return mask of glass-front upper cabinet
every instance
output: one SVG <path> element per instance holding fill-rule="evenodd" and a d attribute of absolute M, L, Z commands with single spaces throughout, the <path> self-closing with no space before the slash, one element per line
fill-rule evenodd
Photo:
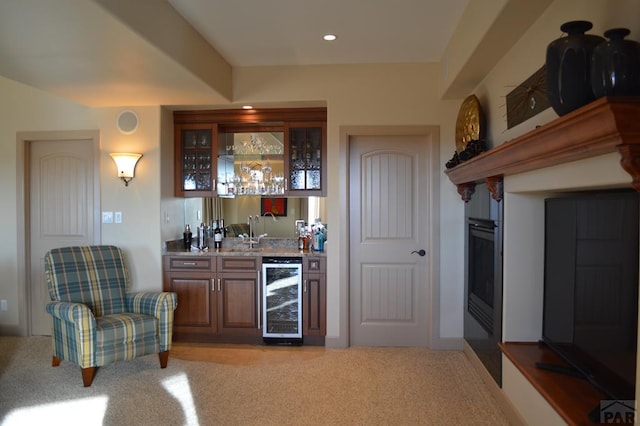
<path fill-rule="evenodd" d="M 278 195 L 294 197 L 326 196 L 326 108 L 286 108 L 235 110 L 174 111 L 175 147 L 175 195 L 181 197 L 208 197 L 216 195 L 230 197 L 242 195 Z"/>
<path fill-rule="evenodd" d="M 176 162 L 175 171 L 176 195 L 186 197 L 215 196 L 216 186 L 216 149 L 217 129 L 216 125 L 206 124 L 192 124 L 190 125 L 179 125 L 175 127 L 176 136 L 175 153 Z"/>
<path fill-rule="evenodd" d="M 320 196 L 325 194 L 326 166 L 326 126 L 324 122 L 305 122 L 301 123 L 288 123 L 285 128 L 285 138 L 287 142 L 287 151 L 285 168 L 287 172 L 286 180 L 287 192 L 290 195 Z"/>
<path fill-rule="evenodd" d="M 252 195 L 284 195 L 285 191 L 284 158 L 284 131 L 272 131 L 234 132 L 220 132 L 218 142 L 218 155 L 217 192 L 219 196 Z"/>

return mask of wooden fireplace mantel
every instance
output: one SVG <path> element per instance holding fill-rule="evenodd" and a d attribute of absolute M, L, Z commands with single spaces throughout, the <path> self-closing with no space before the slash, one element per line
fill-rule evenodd
<path fill-rule="evenodd" d="M 520 173 L 618 151 L 621 155 L 621 167 L 631 175 L 633 188 L 640 192 L 640 97 L 603 97 L 512 140 L 508 141 L 453 168 L 445 171 L 451 181 L 457 186 L 458 192 L 464 201 L 469 201 L 475 189 L 476 182 L 486 181 L 493 198 L 499 201 L 502 199 L 502 183 L 504 176 Z"/>

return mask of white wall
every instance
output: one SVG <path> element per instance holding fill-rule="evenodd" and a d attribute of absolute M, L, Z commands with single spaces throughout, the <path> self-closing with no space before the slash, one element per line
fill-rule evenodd
<path fill-rule="evenodd" d="M 20 316 L 17 307 L 24 292 L 23 272 L 18 265 L 21 253 L 16 253 L 17 241 L 22 231 L 17 228 L 17 216 L 23 212 L 17 204 L 16 149 L 15 135 L 17 131 L 97 129 L 101 132 L 102 210 L 123 210 L 124 224 L 102 226 L 103 241 L 123 245 L 133 258 L 134 286 L 138 288 L 161 288 L 160 250 L 163 240 L 180 237 L 182 230 L 181 201 L 174 198 L 170 181 L 173 174 L 171 112 L 158 106 L 134 108 L 140 116 L 140 129 L 128 138 L 115 130 L 115 116 L 120 108 L 92 110 L 5 79 L 0 80 L 0 175 L 1 217 L 4 225 L 0 230 L 3 244 L 0 248 L 0 297 L 9 300 L 9 311 L 0 313 L 0 332 L 17 330 Z M 328 106 L 328 175 L 327 220 L 333 235 L 346 236 L 346 224 L 340 222 L 340 211 L 347 208 L 341 196 L 346 190 L 346 158 L 340 150 L 340 127 L 345 126 L 374 125 L 440 125 L 440 171 L 455 149 L 454 137 L 455 121 L 461 100 L 441 101 L 439 97 L 442 71 L 439 64 L 400 64 L 296 67 L 257 67 L 233 69 L 234 103 L 322 102 Z M 543 64 L 546 45 L 560 35 L 559 24 L 572 19 L 586 19 L 595 22 L 594 32 L 601 33 L 612 26 L 626 26 L 632 30 L 631 38 L 640 39 L 640 3 L 635 0 L 583 0 L 577 9 L 573 0 L 556 0 L 542 15 L 474 91 L 479 96 L 487 117 L 489 141 L 495 145 L 519 135 L 540 123 L 552 120 L 556 116 L 550 109 L 514 129 L 506 130 L 505 95 Z M 440 337 L 457 339 L 462 337 L 463 269 L 460 261 L 463 250 L 463 204 L 454 187 L 445 177 L 440 181 L 440 232 L 441 236 L 439 322 Z M 328 251 L 328 338 L 345 342 L 343 311 L 338 291 L 348 285 L 346 273 L 346 253 L 341 248 Z M 107 152 L 126 148 L 137 149 L 144 154 L 136 170 L 136 177 L 127 189 L 115 177 L 114 166 Z M 493 3 L 498 8 L 501 0 Z"/>
<path fill-rule="evenodd" d="M 487 117 L 488 129 L 488 140 L 495 146 L 521 135 L 533 129 L 537 126 L 557 118 L 557 114 L 550 108 L 533 118 L 510 129 L 506 129 L 506 96 L 516 85 L 520 84 L 544 64 L 547 44 L 563 35 L 559 27 L 565 22 L 575 20 L 587 20 L 594 24 L 589 33 L 601 35 L 608 29 L 618 27 L 630 28 L 631 32 L 629 39 L 640 41 L 640 3 L 636 0 L 582 0 L 578 2 L 571 0 L 555 0 L 542 15 L 527 31 L 507 54 L 503 57 L 475 90 Z"/>
<path fill-rule="evenodd" d="M 133 135 L 122 135 L 115 126 L 117 113 L 123 108 L 89 109 L 7 80 L 0 80 L 0 92 L 8 95 L 0 98 L 0 111 L 4 110 L 0 151 L 4 167 L 0 172 L 4 178 L 0 184 L 0 196 L 7 201 L 0 209 L 5 226 L 0 231 L 3 241 L 1 298 L 9 300 L 10 312 L 0 314 L 0 332 L 16 332 L 19 322 L 17 310 L 24 284 L 19 278 L 21 271 L 15 250 L 19 233 L 15 226 L 20 209 L 16 204 L 15 137 L 16 131 L 98 129 L 101 135 L 101 201 L 103 211 L 123 211 L 123 224 L 102 225 L 102 242 L 121 245 L 131 258 L 134 289 L 161 289 L 161 249 L 163 241 L 180 237 L 184 223 L 182 201 L 173 197 L 173 134 L 171 129 L 172 113 L 158 106 L 132 108 L 140 117 L 140 126 Z M 441 165 L 450 158 L 455 148 L 453 140 L 454 122 L 461 101 L 437 101 L 439 66 L 422 64 L 400 64 L 396 65 L 369 65 L 247 68 L 235 70 L 234 89 L 238 102 L 326 102 L 328 109 L 328 196 L 326 200 L 327 221 L 333 236 L 343 235 L 347 229 L 340 223 L 341 195 L 346 189 L 346 158 L 339 153 L 340 127 L 350 125 L 437 125 L 449 123 L 441 128 Z M 441 179 L 441 208 L 442 226 L 446 228 L 440 267 L 445 284 L 440 294 L 440 336 L 459 340 L 462 335 L 462 271 L 457 253 L 462 251 L 462 228 L 463 206 L 452 184 Z M 340 313 L 345 306 L 339 298 L 339 290 L 348 285 L 346 274 L 346 253 L 328 248 L 328 339 L 338 342 L 347 342 Z M 115 151 L 135 151 L 144 154 L 136 169 L 136 176 L 127 189 L 115 175 L 115 167 L 108 153 Z M 26 324 L 21 324 L 22 332 L 26 332 Z"/>
<path fill-rule="evenodd" d="M 554 191 L 595 187 L 611 187 L 628 186 L 631 179 L 620 167 L 618 153 L 598 157 L 508 177 L 504 181 L 505 224 L 504 263 L 504 300 L 503 339 L 507 341 L 535 341 L 541 337 L 542 323 L 543 242 L 540 230 L 543 226 L 543 206 L 545 196 Z M 573 20 L 585 20 L 593 22 L 594 26 L 590 33 L 602 35 L 605 30 L 623 26 L 631 30 L 630 39 L 640 41 L 640 3 L 636 0 L 585 0 L 578 2 L 567 0 L 555 0 L 543 14 L 475 89 L 488 118 L 488 140 L 495 146 L 521 135 L 558 117 L 551 108 L 524 123 L 507 130 L 505 97 L 515 86 L 523 81 L 544 64 L 547 44 L 562 35 L 559 28 L 562 23 Z M 516 384 L 522 381 L 518 371 L 507 364 L 503 369 L 504 391 L 531 424 L 536 424 L 540 412 L 526 409 L 531 400 L 541 401 L 535 390 L 522 391 L 522 385 L 515 393 Z"/>
<path fill-rule="evenodd" d="M 161 162 L 160 151 L 160 107 L 137 107 L 101 108 L 92 110 L 96 125 L 101 131 L 101 211 L 122 211 L 122 224 L 102 224 L 102 243 L 122 246 L 127 256 L 131 278 L 131 290 L 161 290 L 162 285 L 160 192 L 160 168 Z M 134 179 L 126 186 L 116 175 L 116 168 L 109 152 L 134 152 L 144 155 L 137 163 Z M 117 113 L 125 109 L 133 110 L 139 117 L 139 127 L 130 135 L 121 133 L 116 126 Z"/>
<path fill-rule="evenodd" d="M 630 183 L 630 177 L 619 167 L 619 154 L 610 154 L 606 156 L 581 161 L 569 166 L 554 167 L 505 178 L 505 286 L 511 284 L 512 288 L 505 288 L 505 340 L 535 340 L 540 337 L 541 318 L 540 305 L 533 312 L 530 307 L 535 300 L 541 300 L 541 291 L 533 288 L 535 280 L 541 282 L 540 248 L 537 231 L 529 231 L 539 225 L 542 213 L 541 206 L 545 191 L 591 187 L 608 187 L 624 185 Z M 550 108 L 533 118 L 511 129 L 506 130 L 506 108 L 504 96 L 544 64 L 547 44 L 561 36 L 559 28 L 562 23 L 572 20 L 587 20 L 593 22 L 594 26 L 590 33 L 601 34 L 607 29 L 615 27 L 626 27 L 631 29 L 631 39 L 640 40 L 640 2 L 632 0 L 584 0 L 578 9 L 571 0 L 556 0 L 532 26 L 476 89 L 488 119 L 488 139 L 494 146 L 503 143 L 556 118 L 557 114 Z M 513 299 L 513 293 L 518 289 L 526 289 L 527 295 L 521 294 Z M 512 313 L 520 313 L 520 319 L 516 319 Z M 513 258 L 519 263 L 513 263 Z"/>
<path fill-rule="evenodd" d="M 294 67 L 255 67 L 238 69 L 234 73 L 234 92 L 237 102 L 255 104 L 277 101 L 327 101 L 328 165 L 327 218 L 333 241 L 345 241 L 347 235 L 346 224 L 340 222 L 340 212 L 348 209 L 341 194 L 345 194 L 348 188 L 346 179 L 347 159 L 340 146 L 340 130 L 341 126 L 372 125 L 437 125 L 449 123 L 441 128 L 441 166 L 449 159 L 455 149 L 454 138 L 454 123 L 461 101 L 438 101 L 439 66 L 435 64 L 401 64 L 397 65 L 365 65 Z M 462 251 L 463 204 L 460 200 L 453 185 L 442 178 L 441 230 L 447 227 L 442 242 L 446 250 L 441 250 L 440 270 L 443 271 L 440 306 L 440 336 L 445 337 L 460 338 L 462 334 L 462 298 L 463 290 L 462 269 L 457 254 Z M 346 344 L 345 330 L 340 330 L 348 318 L 341 317 L 345 301 L 340 299 L 340 291 L 348 285 L 347 269 L 348 255 L 346 247 L 330 243 L 328 248 L 327 301 L 327 341 Z"/>
<path fill-rule="evenodd" d="M 24 264 L 25 253 L 17 247 L 24 248 L 24 230 L 18 227 L 19 217 L 24 215 L 24 204 L 18 205 L 19 192 L 23 186 L 22 176 L 18 176 L 18 158 L 25 158 L 22 154 L 18 156 L 17 132 L 22 131 L 66 130 L 71 129 L 92 129 L 96 127 L 90 109 L 52 96 L 48 96 L 39 91 L 0 77 L 0 163 L 0 215 L 1 221 L 0 234 L 0 298 L 8 301 L 8 311 L 0 311 L 0 333 L 24 333 L 26 313 L 18 307 L 26 303 L 25 290 L 25 271 L 16 266 L 20 263 Z"/>
<path fill-rule="evenodd" d="M 0 197 L 0 217 L 4 226 L 0 227 L 0 237 L 3 242 L 0 249 L 0 298 L 8 301 L 8 310 L 0 313 L 0 334 L 27 334 L 26 254 L 24 250 L 24 167 L 21 162 L 24 158 L 24 145 L 18 144 L 16 133 L 40 131 L 96 130 L 100 131 L 100 151 L 101 209 L 107 211 L 122 211 L 123 224 L 102 224 L 101 229 L 102 243 L 121 245 L 129 257 L 132 275 L 132 289 L 160 290 L 162 285 L 160 225 L 160 175 L 159 138 L 160 122 L 159 107 L 133 108 L 140 117 L 140 126 L 133 135 L 124 135 L 116 129 L 116 115 L 124 108 L 90 109 L 4 78 L 0 78 Z M 144 154 L 136 169 L 136 177 L 127 188 L 116 176 L 116 167 L 108 153 L 117 151 L 132 151 Z"/>

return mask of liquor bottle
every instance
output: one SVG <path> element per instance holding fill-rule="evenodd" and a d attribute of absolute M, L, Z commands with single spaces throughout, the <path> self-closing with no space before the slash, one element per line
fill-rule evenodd
<path fill-rule="evenodd" d="M 205 233 L 205 226 L 202 222 L 198 229 L 197 235 L 198 243 L 198 249 L 203 250 L 208 247 L 206 245 L 207 243 Z"/>
<path fill-rule="evenodd" d="M 185 232 L 184 230 L 183 236 L 184 248 L 186 249 L 190 249 L 192 244 L 192 234 L 189 223 L 185 227 Z"/>
<path fill-rule="evenodd" d="M 217 249 L 221 248 L 223 236 L 222 231 L 219 226 L 219 221 L 215 220 L 213 225 L 214 229 L 214 247 Z"/>
<path fill-rule="evenodd" d="M 221 229 L 222 233 L 222 237 L 223 239 L 227 237 L 227 228 L 225 227 L 225 223 L 224 219 L 219 219 L 218 222 L 219 228 Z"/>

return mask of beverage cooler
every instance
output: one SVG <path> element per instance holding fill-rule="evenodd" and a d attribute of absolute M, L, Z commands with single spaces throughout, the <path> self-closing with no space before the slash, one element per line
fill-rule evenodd
<path fill-rule="evenodd" d="M 298 257 L 264 257 L 262 263 L 263 286 L 262 290 L 263 298 L 263 339 L 266 344 L 302 344 L 302 259 Z"/>

